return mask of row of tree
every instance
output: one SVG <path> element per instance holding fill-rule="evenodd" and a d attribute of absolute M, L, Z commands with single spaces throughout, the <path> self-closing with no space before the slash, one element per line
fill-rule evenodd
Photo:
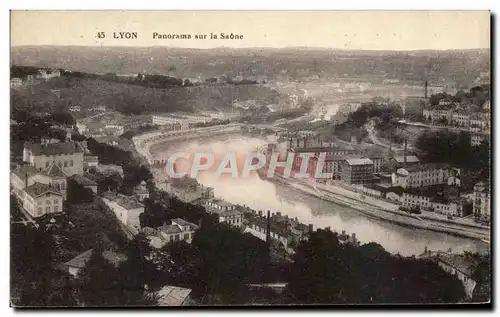
<path fill-rule="evenodd" d="M 482 85 L 473 87 L 467 92 L 462 90 L 458 91 L 455 95 L 451 95 L 445 92 L 441 93 L 434 94 L 430 96 L 429 101 L 431 105 L 438 105 L 440 101 L 454 102 L 458 102 L 462 104 L 468 104 L 472 105 L 481 106 L 488 100 L 490 99 L 490 85 Z"/>
<path fill-rule="evenodd" d="M 445 130 L 440 130 L 436 132 L 432 131 L 424 131 L 417 139 L 415 145 L 419 153 L 419 157 L 424 162 L 448 163 L 456 167 L 465 168 L 473 170 L 484 170 L 485 173 L 489 173 L 490 165 L 490 145 L 488 140 L 484 140 L 479 146 L 471 146 L 471 134 L 463 131 L 457 133 Z"/>

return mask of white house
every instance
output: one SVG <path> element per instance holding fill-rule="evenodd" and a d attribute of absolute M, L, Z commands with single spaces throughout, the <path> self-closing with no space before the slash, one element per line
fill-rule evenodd
<path fill-rule="evenodd" d="M 40 183 L 48 185 L 61 194 L 64 200 L 66 199 L 67 187 L 66 175 L 57 165 L 53 164 L 47 169 L 41 171 L 30 165 L 26 165 L 15 169 L 11 172 L 11 188 L 14 194 L 22 201 L 25 197 L 22 191 L 26 188 L 35 184 L 36 183 Z"/>
<path fill-rule="evenodd" d="M 61 213 L 63 210 L 63 196 L 61 193 L 51 186 L 46 184 L 36 182 L 36 183 L 23 189 L 21 192 L 21 199 L 22 207 L 34 218 L 40 217 L 49 214 Z"/>
<path fill-rule="evenodd" d="M 86 266 L 92 255 L 94 251 L 91 249 L 85 252 L 78 255 L 74 258 L 63 264 L 62 267 L 70 274 L 74 277 L 78 277 L 78 275 L 82 269 Z M 110 251 L 104 251 L 102 254 L 103 258 L 116 267 L 128 258 L 124 255 L 120 254 Z"/>
<path fill-rule="evenodd" d="M 119 221 L 125 225 L 132 231 L 136 233 L 140 230 L 140 226 L 139 215 L 144 212 L 144 205 L 136 200 L 135 198 L 126 196 L 121 194 L 110 192 L 106 192 L 102 194 L 102 200 L 115 214 Z"/>
<path fill-rule="evenodd" d="M 37 169 L 41 171 L 49 168 L 52 164 L 56 164 L 68 177 L 74 174 L 83 174 L 84 150 L 80 143 L 76 142 L 44 143 L 32 143 L 28 142 L 24 144 L 23 157 L 23 161 L 32 165 Z"/>
<path fill-rule="evenodd" d="M 473 211 L 473 213 L 476 218 L 481 219 L 485 221 L 489 221 L 491 217 L 490 187 L 486 182 L 479 182 L 475 184 L 474 188 Z"/>
<path fill-rule="evenodd" d="M 173 222 L 169 225 L 165 224 L 157 229 L 153 229 L 145 230 L 148 228 L 144 228 L 146 235 L 147 235 L 151 245 L 156 248 L 162 248 L 166 243 L 178 241 L 184 241 L 187 243 L 191 243 L 194 236 L 195 231 L 198 230 L 199 226 L 179 218 L 170 220 Z"/>
<path fill-rule="evenodd" d="M 414 188 L 442 184 L 447 184 L 449 176 L 452 176 L 452 168 L 445 164 L 417 164 L 403 168 L 399 168 L 396 172 L 392 174 L 392 186 L 400 186 L 404 188 Z"/>
<path fill-rule="evenodd" d="M 207 212 L 212 213 L 216 213 L 219 218 L 219 222 L 224 222 L 236 227 L 241 227 L 243 224 L 243 213 L 235 208 L 236 206 L 228 202 L 221 199 L 211 199 L 206 202 L 206 208 Z"/>

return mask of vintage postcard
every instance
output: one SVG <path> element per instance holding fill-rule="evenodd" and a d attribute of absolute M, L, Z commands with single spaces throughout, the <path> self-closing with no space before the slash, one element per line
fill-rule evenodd
<path fill-rule="evenodd" d="M 11 11 L 10 108 L 10 142 L 11 307 L 117 307 L 301 305 L 367 305 L 491 303 L 491 162 L 490 11 Z"/>

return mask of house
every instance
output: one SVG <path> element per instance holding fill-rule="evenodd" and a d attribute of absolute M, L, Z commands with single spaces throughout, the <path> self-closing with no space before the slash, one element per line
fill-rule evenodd
<path fill-rule="evenodd" d="M 405 166 L 405 155 L 396 155 L 391 158 L 391 163 L 397 168 L 401 168 Z M 417 164 L 420 162 L 418 158 L 414 155 L 406 155 L 406 166 Z"/>
<path fill-rule="evenodd" d="M 132 231 L 136 233 L 140 230 L 140 226 L 139 215 L 144 212 L 144 205 L 136 200 L 135 198 L 126 196 L 121 194 L 110 192 L 109 191 L 102 194 L 102 201 L 113 211 L 120 222 L 128 227 Z"/>
<path fill-rule="evenodd" d="M 342 181 L 348 184 L 364 184 L 371 183 L 373 179 L 374 168 L 374 164 L 370 159 L 366 158 L 346 158 L 342 163 L 340 167 L 341 181 Z"/>
<path fill-rule="evenodd" d="M 147 189 L 145 181 L 142 181 L 139 185 L 135 187 L 134 192 L 137 198 L 141 203 L 142 201 L 143 203 L 144 199 L 149 198 L 149 190 Z"/>
<path fill-rule="evenodd" d="M 404 188 L 412 188 L 429 186 L 441 184 L 447 184 L 450 176 L 454 177 L 453 169 L 447 164 L 428 163 L 430 164 L 420 164 L 409 166 L 405 168 L 399 168 L 396 172 L 392 174 L 392 186 L 400 186 Z"/>
<path fill-rule="evenodd" d="M 151 245 L 156 248 L 160 248 L 164 245 L 169 242 L 180 241 L 184 241 L 187 243 L 191 243 L 194 236 L 195 231 L 199 229 L 198 225 L 191 223 L 179 218 L 170 220 L 172 221 L 170 225 L 165 224 L 157 229 L 152 235 L 151 232 L 148 236 L 151 242 Z"/>
<path fill-rule="evenodd" d="M 84 169 L 87 170 L 91 168 L 97 168 L 99 164 L 98 156 L 88 155 L 84 155 Z"/>
<path fill-rule="evenodd" d="M 44 143 L 35 143 L 27 142 L 24 144 L 23 157 L 23 161 L 30 164 L 40 171 L 47 169 L 53 164 L 55 164 L 68 176 L 76 174 L 83 174 L 83 168 L 84 150 L 81 145 L 77 142 Z"/>
<path fill-rule="evenodd" d="M 237 209 L 235 205 L 221 199 L 214 199 L 206 200 L 206 208 L 207 212 L 217 214 L 219 218 L 219 222 L 224 222 L 236 227 L 243 227 L 243 213 Z"/>
<path fill-rule="evenodd" d="M 479 146 L 484 140 L 488 140 L 489 142 L 489 134 L 473 133 L 471 133 L 471 146 Z"/>
<path fill-rule="evenodd" d="M 262 240 L 266 242 L 267 236 L 268 221 L 267 218 L 260 215 L 251 214 L 247 214 L 246 221 L 246 225 L 244 231 L 245 233 L 249 233 Z M 291 231 L 282 224 L 274 222 L 270 220 L 271 221 L 270 226 L 270 236 L 272 240 L 282 245 L 285 250 L 291 251 L 291 247 L 290 244 L 293 240 Z"/>
<path fill-rule="evenodd" d="M 461 281 L 465 292 L 466 298 L 471 299 L 473 295 L 475 288 L 478 287 L 478 281 L 474 280 L 473 276 L 475 270 L 478 266 L 480 260 L 468 254 L 453 254 L 450 249 L 446 252 L 439 251 L 435 252 L 428 250 L 426 246 L 424 253 L 419 256 L 421 258 L 428 259 L 434 262 L 447 273 L 454 275 Z"/>
<path fill-rule="evenodd" d="M 60 70 L 56 69 L 49 70 L 45 69 L 39 69 L 38 72 L 37 77 L 41 79 L 48 80 L 52 78 L 60 77 L 61 75 L 61 74 Z"/>
<path fill-rule="evenodd" d="M 95 250 L 91 249 L 84 252 L 72 259 L 62 265 L 65 271 L 66 271 L 74 277 L 77 277 L 81 270 L 86 267 L 86 265 L 91 258 L 94 251 Z M 103 251 L 102 255 L 104 259 L 114 266 L 117 267 L 127 259 L 126 255 L 119 254 L 112 251 Z"/>
<path fill-rule="evenodd" d="M 399 201 L 403 207 L 414 207 L 418 206 L 425 210 L 431 210 L 435 212 L 447 215 L 460 217 L 464 216 L 464 200 L 460 199 L 452 199 L 440 198 L 436 196 L 432 195 L 417 194 L 413 193 L 403 192 L 400 197 Z"/>
<path fill-rule="evenodd" d="M 349 158 L 353 159 L 362 158 L 358 155 L 326 155 L 324 161 L 322 173 L 327 174 L 327 173 L 332 175 L 331 179 L 338 180 L 341 178 L 340 171 L 342 162 Z M 309 159 L 307 172 L 308 172 L 310 178 L 317 179 L 321 179 L 316 176 L 318 166 L 319 158 L 315 156 Z M 302 159 L 301 157 L 296 157 L 294 169 L 297 172 L 299 172 L 301 167 Z"/>
<path fill-rule="evenodd" d="M 71 176 L 70 178 L 72 179 L 78 184 L 87 189 L 89 189 L 95 194 L 97 194 L 97 183 L 90 179 L 82 175 L 74 174 L 76 175 Z"/>
<path fill-rule="evenodd" d="M 384 166 L 385 161 L 388 156 L 383 150 L 379 150 L 375 147 L 373 147 L 366 150 L 361 157 L 362 158 L 367 158 L 371 160 L 373 162 L 374 166 L 374 173 L 381 173 Z"/>
<path fill-rule="evenodd" d="M 347 234 L 345 230 L 344 230 L 339 234 L 338 235 L 338 239 L 340 244 L 349 244 L 355 246 L 359 246 L 360 244 L 360 243 L 357 238 L 355 233 L 352 233 L 352 235 Z"/>
<path fill-rule="evenodd" d="M 158 297 L 158 306 L 189 306 L 191 302 L 190 293 L 191 293 L 191 289 L 184 288 L 175 286 L 170 286 L 168 285 L 161 288 L 156 294 Z"/>
<path fill-rule="evenodd" d="M 196 179 L 186 178 L 181 179 L 173 179 L 166 183 L 166 192 L 176 197 L 185 202 L 191 203 L 197 200 L 205 198 L 210 190 L 210 188 L 204 186 L 198 183 Z"/>
<path fill-rule="evenodd" d="M 11 78 L 10 81 L 10 87 L 16 89 L 14 88 L 18 88 L 21 87 L 23 83 L 21 78 Z"/>
<path fill-rule="evenodd" d="M 66 175 L 64 173 L 57 165 L 53 164 L 47 169 L 41 171 L 30 165 L 25 165 L 12 170 L 11 175 L 11 186 L 13 192 L 22 202 L 25 196 L 22 192 L 24 189 L 38 182 L 51 186 L 55 190 L 62 194 L 64 200 L 66 199 L 67 187 Z"/>
<path fill-rule="evenodd" d="M 43 183 L 35 182 L 34 184 L 25 188 L 21 191 L 22 195 L 21 203 L 23 208 L 34 218 L 40 217 L 49 214 L 61 213 L 63 210 L 63 195 L 52 186 Z"/>
<path fill-rule="evenodd" d="M 490 222 L 491 216 L 490 189 L 488 183 L 489 182 L 479 182 L 474 185 L 473 212 L 475 219 L 479 219 Z"/>

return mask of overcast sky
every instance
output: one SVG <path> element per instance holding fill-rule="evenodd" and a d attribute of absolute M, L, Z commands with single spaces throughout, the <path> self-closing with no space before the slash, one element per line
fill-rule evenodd
<path fill-rule="evenodd" d="M 233 11 L 56 11 L 12 11 L 11 16 L 11 44 L 15 46 L 22 45 L 71 45 L 94 46 L 161 46 L 200 48 L 226 47 L 281 47 L 300 46 L 348 49 L 385 50 L 455 49 L 490 48 L 490 13 L 486 11 Z M 244 35 L 242 40 L 194 40 L 194 34 L 207 34 L 207 38 L 213 33 L 218 35 L 222 32 Z M 164 34 L 191 34 L 192 40 L 153 39 L 153 32 Z M 121 40 L 113 38 L 113 32 L 120 31 L 138 32 L 138 39 Z M 97 32 L 105 32 L 106 39 L 97 39 Z"/>

